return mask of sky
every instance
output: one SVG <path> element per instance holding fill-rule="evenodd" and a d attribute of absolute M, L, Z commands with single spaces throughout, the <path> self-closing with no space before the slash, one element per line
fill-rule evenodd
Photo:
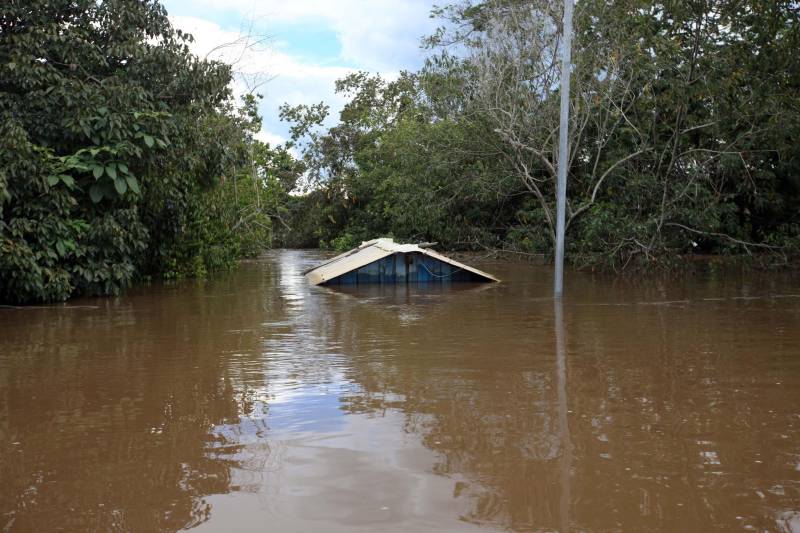
<path fill-rule="evenodd" d="M 260 106 L 264 126 L 258 138 L 273 145 L 287 141 L 289 128 L 279 120 L 278 109 L 281 104 L 310 104 L 323 101 L 331 106 L 330 126 L 334 122 L 344 102 L 343 96 L 335 94 L 334 81 L 352 72 L 361 70 L 380 74 L 389 79 L 395 78 L 401 70 L 415 70 L 422 66 L 425 52 L 419 48 L 420 39 L 434 30 L 437 23 L 428 16 L 435 0 L 162 0 L 174 26 L 194 36 L 193 51 L 199 55 L 232 63 L 239 74 L 233 90 L 239 94 L 246 92 L 249 84 L 264 82 L 256 91 L 264 96 Z M 247 49 L 240 45 L 215 50 L 220 44 L 236 42 L 245 33 L 268 39 Z"/>

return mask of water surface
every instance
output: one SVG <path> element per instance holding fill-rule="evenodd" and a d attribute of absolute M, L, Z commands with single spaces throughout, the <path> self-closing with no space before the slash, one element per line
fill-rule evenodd
<path fill-rule="evenodd" d="M 501 284 L 333 289 L 308 286 L 300 272 L 323 257 L 317 252 L 280 251 L 210 281 L 141 287 L 119 298 L 75 300 L 66 305 L 0 310 L 0 527 L 7 531 L 323 531 L 704 531 L 715 530 L 800 531 L 800 280 L 796 274 L 709 274 L 670 281 L 623 279 L 569 272 L 566 298 L 560 307 L 550 298 L 552 278 L 549 268 L 494 262 L 475 265 L 504 279 Z"/>

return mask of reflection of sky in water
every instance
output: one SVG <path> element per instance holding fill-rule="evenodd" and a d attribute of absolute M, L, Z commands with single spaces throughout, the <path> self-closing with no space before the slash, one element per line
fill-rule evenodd
<path fill-rule="evenodd" d="M 574 272 L 564 308 L 563 351 L 557 349 L 549 273 L 523 265 L 496 265 L 505 282 L 484 290 L 370 287 L 348 291 L 308 286 L 301 273 L 321 258 L 306 252 L 277 252 L 260 262 L 244 263 L 237 274 L 177 288 L 155 286 L 87 308 L 68 305 L 0 312 L 0 530 L 201 531 L 359 532 L 464 531 L 471 524 L 511 531 L 703 531 L 720 530 L 800 531 L 799 351 L 797 279 L 770 276 L 750 290 L 734 278 L 719 284 L 615 285 Z"/>
<path fill-rule="evenodd" d="M 574 480 L 574 469 L 584 457 L 594 457 L 589 475 L 627 478 L 637 467 L 637 449 L 649 446 L 661 450 L 660 441 L 650 442 L 651 429 L 672 415 L 658 403 L 659 372 L 649 378 L 656 388 L 644 388 L 624 381 L 633 367 L 639 376 L 641 361 L 618 356 L 666 346 L 670 354 L 687 352 L 680 340 L 662 336 L 651 346 L 643 335 L 642 347 L 618 339 L 607 321 L 632 320 L 626 309 L 604 295 L 577 304 L 569 310 L 614 305 L 613 311 L 593 312 L 573 321 L 573 346 L 598 359 L 568 358 L 565 326 L 554 328 L 552 300 L 520 285 L 500 284 L 488 288 L 367 286 L 363 287 L 309 287 L 301 272 L 313 262 L 300 252 L 281 253 L 264 299 L 269 305 L 255 330 L 256 348 L 228 361 L 237 370 L 231 384 L 240 403 L 239 415 L 214 428 L 208 455 L 231 464 L 231 491 L 257 496 L 256 506 L 272 509 L 270 517 L 285 518 L 292 526 L 313 518 L 330 531 L 336 522 L 349 532 L 353 516 L 375 525 L 419 525 L 435 515 L 435 528 L 457 517 L 459 531 L 469 522 L 485 527 L 500 525 L 512 530 L 529 530 L 532 524 L 569 531 L 573 495 L 588 489 Z M 708 491 L 731 474 L 724 445 L 706 436 L 695 441 L 691 453 L 696 489 Z M 630 295 L 636 306 L 636 327 L 649 332 L 664 324 L 661 307 L 688 301 L 671 295 Z M 624 486 L 642 491 L 641 515 L 652 517 L 665 498 L 684 498 L 650 485 L 640 487 Z M 625 424 L 632 418 L 646 420 L 636 446 L 620 446 L 619 419 Z M 217 522 L 241 515 L 248 501 L 219 499 L 214 503 Z M 715 372 L 693 378 L 707 401 L 719 402 L 719 379 Z M 759 488 L 756 501 L 792 499 L 784 483 Z M 775 506 L 775 521 L 788 531 L 796 529 L 797 517 L 784 506 Z M 570 383 L 582 377 L 591 394 L 570 399 Z M 700 360 L 711 353 L 704 345 L 690 346 Z M 689 329 L 681 315 L 672 315 L 678 329 Z M 260 508 L 251 510 L 255 530 Z M 625 442 L 636 437 L 626 425 Z M 607 360 L 617 364 L 608 370 L 602 364 Z M 603 486 L 595 477 L 588 486 Z M 531 494 L 543 486 L 546 493 Z"/>
<path fill-rule="evenodd" d="M 341 430 L 344 426 L 343 415 L 339 398 L 343 392 L 347 392 L 348 388 L 346 383 L 341 384 L 317 385 L 300 387 L 291 391 L 280 394 L 273 400 L 269 402 L 269 413 L 267 423 L 268 429 L 280 432 L 288 431 L 295 432 L 332 432 Z"/>
<path fill-rule="evenodd" d="M 343 430 L 345 423 L 340 396 L 355 392 L 357 388 L 352 383 L 342 382 L 321 385 L 291 386 L 278 386 L 276 392 L 263 392 L 256 395 L 249 410 L 240 416 L 238 423 L 223 424 L 216 426 L 212 432 L 212 449 L 220 451 L 234 447 L 253 444 L 270 439 L 289 438 L 301 433 L 332 433 Z"/>
<path fill-rule="evenodd" d="M 286 260 L 281 262 L 273 280 L 272 291 L 264 296 L 271 304 L 259 331 L 261 347 L 260 352 L 234 360 L 243 380 L 234 379 L 233 386 L 241 400 L 239 420 L 215 426 L 212 432 L 215 449 L 219 449 L 221 441 L 226 446 L 248 445 L 278 439 L 291 438 L 296 434 L 339 432 L 343 426 L 343 414 L 340 398 L 358 392 L 359 388 L 344 378 L 339 368 L 335 343 L 320 335 L 314 325 L 324 318 L 324 307 L 317 305 L 309 306 L 309 288 L 302 274 L 305 265 L 298 261 L 303 256 L 289 252 Z"/>

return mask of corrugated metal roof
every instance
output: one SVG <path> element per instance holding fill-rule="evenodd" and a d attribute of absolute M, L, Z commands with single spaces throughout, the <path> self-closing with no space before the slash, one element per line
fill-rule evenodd
<path fill-rule="evenodd" d="M 381 238 L 363 242 L 359 247 L 339 255 L 304 272 L 311 284 L 317 285 L 325 282 L 396 253 L 420 253 L 495 282 L 500 281 L 490 274 L 461 263 L 427 248 L 423 248 L 415 244 L 399 244 L 388 238 Z"/>

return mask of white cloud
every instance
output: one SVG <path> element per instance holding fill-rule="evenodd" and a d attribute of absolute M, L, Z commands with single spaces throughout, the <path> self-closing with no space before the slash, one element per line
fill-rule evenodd
<path fill-rule="evenodd" d="M 255 138 L 262 142 L 267 143 L 271 146 L 279 145 L 284 143 L 287 139 L 279 135 L 266 131 L 262 131 L 256 134 Z"/>
<path fill-rule="evenodd" d="M 336 33 L 341 44 L 341 60 L 358 68 L 369 70 L 396 70 L 401 67 L 417 67 L 421 53 L 419 49 L 419 39 L 432 32 L 437 23 L 428 17 L 434 0 L 202 0 L 194 0 L 193 4 L 201 4 L 208 8 L 221 10 L 235 10 L 245 19 L 263 20 L 269 26 L 275 27 L 285 23 L 295 24 L 321 21 Z"/>
<path fill-rule="evenodd" d="M 280 122 L 277 109 L 285 102 L 293 105 L 314 103 L 323 101 L 330 105 L 333 113 L 338 113 L 346 100 L 334 92 L 334 82 L 355 70 L 349 68 L 334 66 L 322 66 L 302 62 L 288 54 L 266 47 L 243 51 L 241 46 L 219 49 L 220 45 L 234 42 L 240 37 L 238 33 L 225 30 L 213 22 L 192 17 L 175 16 L 171 18 L 174 26 L 192 34 L 195 39 L 191 50 L 198 55 L 231 63 L 236 61 L 234 68 L 238 73 L 233 89 L 236 95 L 246 94 L 252 86 L 253 81 L 264 83 L 255 90 L 264 96 L 260 108 L 264 121 L 261 136 L 274 144 L 279 139 L 283 142 L 287 137 L 288 127 Z"/>
<path fill-rule="evenodd" d="M 332 126 L 346 100 L 335 92 L 335 81 L 357 70 L 365 70 L 381 74 L 388 79 L 395 79 L 402 68 L 415 69 L 421 62 L 422 53 L 419 49 L 419 38 L 433 31 L 434 23 L 427 17 L 433 0 L 190 0 L 167 0 L 166 5 L 171 11 L 179 13 L 202 13 L 205 18 L 194 16 L 170 16 L 174 26 L 192 34 L 195 38 L 192 51 L 202 57 L 210 53 L 209 57 L 233 64 L 238 74 L 233 88 L 236 94 L 245 94 L 254 83 L 262 83 L 256 91 L 264 96 L 260 108 L 264 120 L 261 136 L 272 143 L 288 138 L 288 125 L 280 123 L 278 109 L 281 104 L 311 104 L 323 101 L 332 108 L 328 124 Z M 268 32 L 287 27 L 324 27 L 334 34 L 340 45 L 338 60 L 319 64 L 292 54 L 291 43 L 280 41 L 262 43 L 243 52 L 242 45 L 218 48 L 223 44 L 235 42 L 241 38 L 240 32 L 221 27 L 217 20 L 231 21 L 231 11 L 239 17 L 238 26 L 252 20 L 258 22 L 259 30 Z"/>

